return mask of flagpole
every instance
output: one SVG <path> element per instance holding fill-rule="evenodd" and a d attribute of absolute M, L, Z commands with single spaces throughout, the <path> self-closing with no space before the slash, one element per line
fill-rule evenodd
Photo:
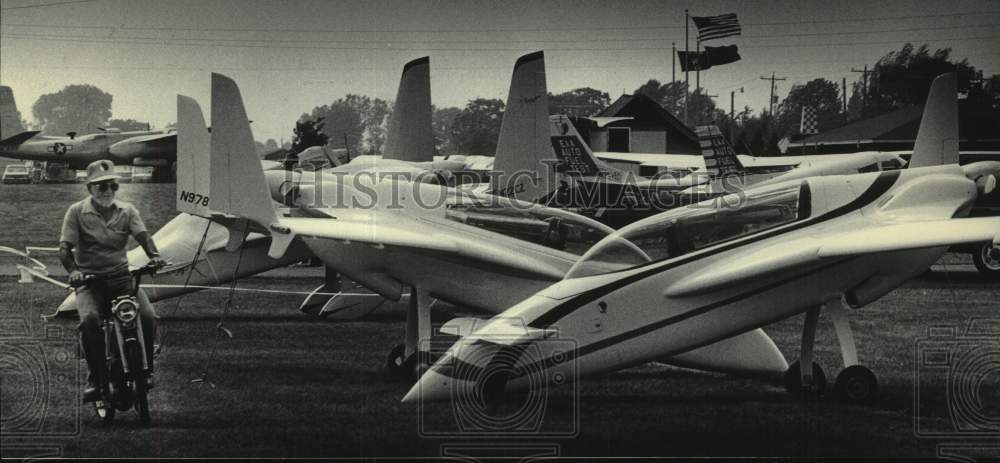
<path fill-rule="evenodd" d="M 670 99 L 672 108 L 676 108 L 676 95 L 676 43 L 672 41 L 672 68 L 671 95 Z"/>
<path fill-rule="evenodd" d="M 700 93 L 700 68 L 702 63 L 700 45 L 700 38 L 696 42 L 696 55 L 698 59 L 698 63 L 696 67 L 696 94 Z"/>
<path fill-rule="evenodd" d="M 688 105 L 689 101 L 688 97 L 689 83 L 690 56 L 689 51 L 689 16 L 688 9 L 685 9 L 685 58 L 688 62 L 684 67 L 685 76 L 684 99 L 684 120 L 686 125 L 689 124 L 688 113 Z"/>
<path fill-rule="evenodd" d="M 676 82 L 676 43 L 672 41 L 672 84 Z"/>

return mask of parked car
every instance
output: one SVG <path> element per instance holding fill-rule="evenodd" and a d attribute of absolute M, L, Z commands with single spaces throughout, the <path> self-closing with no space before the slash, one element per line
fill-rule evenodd
<path fill-rule="evenodd" d="M 2 179 L 3 184 L 15 184 L 19 183 L 26 184 L 31 183 L 30 171 L 23 165 L 17 164 L 6 165 Z"/>

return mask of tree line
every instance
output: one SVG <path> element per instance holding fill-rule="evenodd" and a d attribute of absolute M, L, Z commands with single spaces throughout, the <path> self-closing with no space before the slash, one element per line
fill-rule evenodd
<path fill-rule="evenodd" d="M 654 78 L 632 91 L 647 95 L 683 121 L 686 99 L 688 126 L 716 124 L 739 152 L 758 155 L 778 154 L 778 141 L 786 137 L 794 141 L 802 136 L 799 125 L 802 106 L 815 108 L 820 132 L 854 121 L 868 118 L 914 104 L 923 104 L 933 77 L 946 72 L 958 72 L 960 93 L 964 94 L 961 125 L 974 133 L 995 131 L 1000 119 L 999 76 L 987 79 L 966 59 L 954 60 L 948 47 L 932 51 L 925 45 L 918 47 L 908 43 L 900 49 L 887 53 L 859 80 L 851 83 L 845 108 L 841 83 L 822 78 L 794 84 L 785 98 L 776 104 L 773 115 L 766 108 L 756 111 L 746 106 L 730 113 L 702 91 L 689 92 L 683 82 L 662 82 Z M 292 142 L 282 147 L 296 152 L 314 144 L 326 144 L 333 148 L 346 148 L 351 155 L 382 153 L 393 102 L 361 95 L 349 94 L 330 103 L 318 106 L 300 116 Z M 114 127 L 123 130 L 147 130 L 149 125 L 130 119 L 111 119 L 112 96 L 92 85 L 71 85 L 56 93 L 43 95 L 32 106 L 35 127 L 50 135 L 60 135 L 72 131 L 94 131 L 99 127 Z M 434 107 L 432 118 L 436 151 L 440 154 L 471 154 L 492 155 L 495 151 L 505 104 L 499 99 L 474 98 L 463 107 Z M 591 115 L 611 104 L 609 93 L 597 89 L 585 87 L 550 95 L 550 113 L 576 116 Z M 280 147 L 274 139 L 257 144 L 260 151 L 272 151 Z"/>

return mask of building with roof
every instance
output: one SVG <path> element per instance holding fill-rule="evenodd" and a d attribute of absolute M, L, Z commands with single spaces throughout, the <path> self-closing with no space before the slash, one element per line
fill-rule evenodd
<path fill-rule="evenodd" d="M 803 155 L 845 153 L 863 151 L 904 151 L 913 149 L 923 110 L 923 105 L 912 105 L 864 120 L 857 121 L 788 143 L 784 155 Z M 972 115 L 965 105 L 960 104 L 959 119 L 960 150 L 964 152 L 979 151 L 1000 151 L 1000 121 L 979 115 Z"/>
<path fill-rule="evenodd" d="M 685 154 L 697 155 L 701 153 L 697 136 L 694 131 L 648 96 L 640 94 L 624 95 L 609 106 L 593 116 L 572 118 L 574 125 L 594 152 Z"/>

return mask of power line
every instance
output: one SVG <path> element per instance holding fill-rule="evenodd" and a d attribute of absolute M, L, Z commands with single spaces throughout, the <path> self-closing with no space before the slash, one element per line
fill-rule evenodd
<path fill-rule="evenodd" d="M 70 35 L 23 33 L 15 32 L 0 34 L 0 36 L 11 39 L 83 43 L 149 45 L 267 49 L 343 50 L 368 51 L 408 51 L 413 50 L 436 51 L 523 51 L 524 47 L 517 48 L 487 47 L 467 47 L 461 48 L 449 47 L 387 46 L 376 43 L 371 46 L 278 45 L 273 45 L 269 40 L 226 40 L 240 43 L 218 43 L 218 39 L 131 37 L 101 37 Z M 742 49 L 782 48 L 808 48 L 819 47 L 896 44 L 904 42 L 965 41 L 999 38 L 999 34 L 967 37 L 925 37 L 918 39 L 897 39 L 889 41 L 836 42 L 817 44 L 770 44 L 741 46 Z M 578 47 L 544 47 L 550 50 L 567 51 L 664 51 L 672 48 L 655 46 L 649 47 L 608 48 Z M 594 41 L 552 41 L 556 42 L 581 43 L 592 42 L 603 43 L 609 40 L 596 40 Z M 543 43 L 551 41 L 539 40 L 537 41 L 515 41 L 510 43 Z M 479 41 L 471 43 L 508 43 L 507 41 Z M 278 41 L 282 43 L 301 43 L 301 41 Z M 470 43 L 465 41 L 455 41 L 450 43 Z M 387 43 L 399 43 L 399 41 L 388 41 Z"/>
<path fill-rule="evenodd" d="M 42 4 L 28 5 L 9 7 L 4 7 L 0 8 L 0 10 L 4 11 L 8 10 L 25 9 L 48 7 L 55 6 L 71 4 L 84 3 L 94 2 L 100 0 L 69 0 L 67 1 L 57 2 Z"/>
<path fill-rule="evenodd" d="M 597 31 L 619 30 L 624 31 L 644 30 L 683 29 L 684 26 L 643 26 L 630 24 L 621 26 L 607 26 L 579 25 L 564 27 L 529 27 L 462 29 L 342 29 L 337 30 L 281 27 L 277 28 L 212 28 L 145 25 L 141 26 L 120 26 L 108 25 L 104 26 L 60 25 L 60 28 L 132 30 L 147 31 L 165 31 L 188 32 L 202 31 L 209 32 L 240 32 L 323 33 L 467 33 L 502 32 Z M 932 18 L 939 19 L 969 16 L 1000 15 L 1000 10 L 986 10 L 944 14 L 913 15 L 840 19 L 829 19 L 775 22 L 741 23 L 742 26 L 768 26 L 806 24 L 819 24 L 852 23 Z M 28 23 L 13 23 L 1 22 L 3 26 L 43 27 L 50 28 L 52 24 Z M 95 0 L 77 0 L 39 6 L 44 6 L 68 3 L 76 3 Z"/>
<path fill-rule="evenodd" d="M 745 35 L 741 38 L 752 39 L 798 37 L 811 37 L 906 32 L 996 27 L 994 23 L 965 25 L 909 28 L 862 31 L 805 33 L 758 35 Z M 113 38 L 130 40 L 181 41 L 251 42 L 282 43 L 302 43 L 302 38 L 290 39 L 245 39 L 202 37 L 166 37 L 144 36 L 125 36 L 115 35 Z M 619 42 L 677 41 L 663 37 L 638 37 L 630 38 L 564 39 L 504 39 L 505 43 L 542 43 Z M 440 43 L 473 43 L 480 44 L 497 42 L 497 40 L 437 39 L 403 40 L 374 40 L 358 39 L 352 40 L 332 39 L 325 42 L 346 43 L 405 43 L 409 44 Z M 113 37 L 59 35 L 41 34 L 45 36 L 95 38 L 111 38 Z M 28 32 L 14 32 L 14 33 L 28 36 L 36 34 Z M 46 29 L 51 29 L 51 25 L 47 25 Z"/>

